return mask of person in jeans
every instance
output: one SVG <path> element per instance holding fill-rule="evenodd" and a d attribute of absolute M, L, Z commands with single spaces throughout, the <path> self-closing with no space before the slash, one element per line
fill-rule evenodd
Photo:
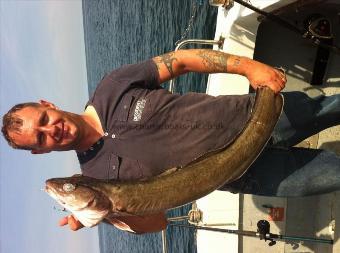
<path fill-rule="evenodd" d="M 205 49 L 192 49 L 167 53 L 137 64 L 127 65 L 113 71 L 102 79 L 93 95 L 88 102 L 84 113 L 80 115 L 60 110 L 54 104 L 42 100 L 38 103 L 25 103 L 14 106 L 3 118 L 2 132 L 9 144 L 14 148 L 30 150 L 32 154 L 41 154 L 53 151 L 75 150 L 78 157 L 83 175 L 102 179 L 141 180 L 158 175 L 170 168 L 185 165 L 205 154 L 227 146 L 238 136 L 249 119 L 254 102 L 254 94 L 213 97 L 203 93 L 171 94 L 159 85 L 187 72 L 216 73 L 222 72 L 245 76 L 255 90 L 260 86 L 267 86 L 277 94 L 285 87 L 286 79 L 285 74 L 277 69 L 248 58 Z M 324 129 L 340 123 L 340 95 L 323 96 L 313 99 L 300 92 L 283 93 L 285 101 L 283 111 L 273 132 L 270 142 L 255 162 L 239 180 L 223 186 L 221 190 L 270 196 L 303 196 L 340 190 L 340 157 L 333 153 L 321 150 L 312 150 L 292 147 L 303 139 Z M 163 212 L 148 216 L 131 216 L 115 218 L 109 221 L 118 228 L 135 233 L 154 232 L 164 229 L 168 223 Z M 61 225 L 69 224 L 72 230 L 78 230 L 83 225 L 71 214 L 60 221 Z"/>

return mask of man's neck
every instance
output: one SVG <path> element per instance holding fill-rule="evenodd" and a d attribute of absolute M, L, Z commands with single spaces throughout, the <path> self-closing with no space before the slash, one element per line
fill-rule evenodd
<path fill-rule="evenodd" d="M 87 150 L 104 135 L 104 132 L 101 124 L 100 119 L 94 107 L 92 106 L 87 106 L 86 110 L 84 112 L 81 116 L 83 119 L 85 123 L 84 132 L 84 136 L 82 136 L 82 139 L 80 147 L 76 150 L 81 152 Z"/>

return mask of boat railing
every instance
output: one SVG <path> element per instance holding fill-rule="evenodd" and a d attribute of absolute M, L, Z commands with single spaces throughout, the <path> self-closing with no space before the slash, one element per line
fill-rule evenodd
<path fill-rule="evenodd" d="M 218 45 L 219 48 L 222 48 L 224 42 L 224 38 L 220 36 L 219 40 L 212 40 L 194 39 L 190 39 L 184 40 L 178 43 L 174 51 L 176 51 L 180 49 L 186 45 L 190 44 L 209 45 Z M 174 83 L 175 79 L 171 79 L 169 83 L 169 88 L 168 90 L 173 93 L 174 91 Z"/>
<path fill-rule="evenodd" d="M 193 202 L 192 203 L 192 207 L 190 211 L 189 210 L 188 215 L 171 217 L 168 218 L 168 221 L 171 225 L 171 222 L 174 226 L 179 221 L 186 221 L 190 224 L 194 226 L 201 227 L 207 227 L 212 228 L 210 227 L 225 226 L 236 226 L 236 224 L 234 223 L 204 223 L 202 219 L 203 219 L 203 213 L 198 207 L 196 201 L 195 201 Z M 168 253 L 167 248 L 166 229 L 162 231 L 162 239 L 163 253 Z"/>
<path fill-rule="evenodd" d="M 197 225 L 199 224 L 205 226 L 210 226 L 235 225 L 230 223 L 222 224 L 202 224 L 202 213 L 197 207 L 195 200 L 192 204 L 192 211 L 191 209 L 187 216 L 180 216 L 176 217 L 168 218 L 168 221 L 171 222 L 183 220 L 187 220 L 190 224 Z M 177 44 L 177 45 L 174 51 L 176 51 L 182 48 L 186 45 L 190 44 L 209 45 L 216 45 L 220 48 L 222 48 L 224 42 L 224 38 L 220 36 L 219 40 L 213 40 L 193 39 L 189 39 L 183 40 Z M 167 248 L 166 229 L 162 231 L 162 241 L 163 253 L 167 253 L 168 252 Z M 171 79 L 169 83 L 169 89 L 168 89 L 172 94 L 174 91 L 174 83 L 175 79 Z"/>

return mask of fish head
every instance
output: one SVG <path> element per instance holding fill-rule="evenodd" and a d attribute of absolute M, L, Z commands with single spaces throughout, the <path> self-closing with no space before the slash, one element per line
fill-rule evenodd
<path fill-rule="evenodd" d="M 83 225 L 87 227 L 91 227 L 98 224 L 109 213 L 111 209 L 111 203 L 109 199 L 99 190 L 93 187 L 89 182 L 89 178 L 80 176 L 75 177 L 59 178 L 54 178 L 46 180 L 46 184 L 45 188 L 46 192 L 60 204 L 72 213 Z"/>

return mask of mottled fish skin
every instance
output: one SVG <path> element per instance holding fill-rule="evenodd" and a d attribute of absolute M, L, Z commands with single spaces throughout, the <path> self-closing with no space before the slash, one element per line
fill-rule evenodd
<path fill-rule="evenodd" d="M 123 182 L 112 180 L 101 180 L 83 176 L 77 177 L 51 179 L 47 180 L 47 185 L 57 182 L 61 184 L 70 183 L 76 188 L 80 186 L 85 187 L 90 191 L 100 192 L 110 203 L 110 215 L 144 215 L 156 213 L 180 206 L 200 198 L 206 195 L 220 187 L 226 183 L 231 182 L 242 176 L 259 155 L 269 139 L 277 121 L 282 111 L 283 103 L 283 98 L 281 94 L 275 95 L 273 91 L 268 88 L 259 88 L 257 92 L 251 118 L 241 133 L 228 147 L 223 150 L 203 158 L 173 172 L 155 177 L 145 181 Z"/>

